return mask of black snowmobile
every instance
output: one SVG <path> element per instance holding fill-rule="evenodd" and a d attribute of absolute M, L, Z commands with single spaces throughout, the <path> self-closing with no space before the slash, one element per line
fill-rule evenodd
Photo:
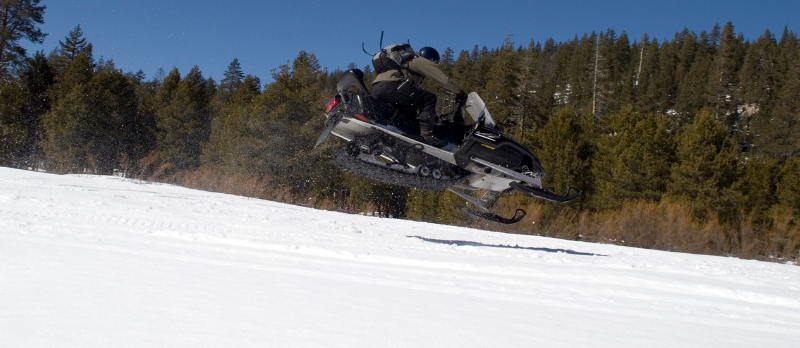
<path fill-rule="evenodd" d="M 444 118 L 454 121 L 446 126 L 435 128 L 434 133 L 448 144 L 440 148 L 426 144 L 419 134 L 419 126 L 416 120 L 416 110 L 384 102 L 371 97 L 363 81 L 363 73 L 356 68 L 345 72 L 337 82 L 338 93 L 326 105 L 326 128 L 317 141 L 316 147 L 332 133 L 348 142 L 334 155 L 334 164 L 339 168 L 368 179 L 395 185 L 423 190 L 449 190 L 476 206 L 481 211 L 465 208 L 461 209 L 470 215 L 489 221 L 506 224 L 516 223 L 524 217 L 525 211 L 518 209 L 512 218 L 504 218 L 492 213 L 494 204 L 502 195 L 516 190 L 528 195 L 559 203 L 569 202 L 578 196 L 579 191 L 571 189 L 563 196 L 552 193 L 542 188 L 541 180 L 545 172 L 536 156 L 526 147 L 504 134 L 492 118 L 480 97 L 474 92 Z M 464 124 L 462 108 L 473 118 L 474 123 Z"/>

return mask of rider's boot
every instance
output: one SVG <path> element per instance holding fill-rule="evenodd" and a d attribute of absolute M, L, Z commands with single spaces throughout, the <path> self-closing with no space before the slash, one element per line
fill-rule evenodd
<path fill-rule="evenodd" d="M 444 147 L 448 143 L 438 138 L 433 134 L 433 125 L 429 123 L 425 122 L 420 122 L 420 135 L 424 140 L 425 143 L 436 147 Z"/>

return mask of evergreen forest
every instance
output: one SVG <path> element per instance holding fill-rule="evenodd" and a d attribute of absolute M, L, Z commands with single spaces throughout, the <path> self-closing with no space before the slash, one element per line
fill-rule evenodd
<path fill-rule="evenodd" d="M 444 49 L 439 67 L 463 89 L 479 93 L 504 130 L 536 152 L 547 171 L 545 186 L 559 194 L 574 186 L 583 194 L 570 204 L 558 205 L 514 194 L 497 203 L 501 215 L 511 216 L 516 208 L 528 210 L 528 216 L 517 225 L 505 226 L 476 220 L 459 211 L 465 202 L 449 192 L 419 191 L 370 182 L 335 168 L 330 157 L 344 143 L 331 137 L 318 147 L 313 144 L 324 127 L 324 107 L 336 91 L 336 81 L 343 71 L 322 68 L 313 53 L 299 52 L 292 60 L 272 70 L 272 82 L 264 85 L 258 77 L 245 74 L 235 58 L 220 81 L 206 78 L 197 66 L 188 71 L 162 70 L 149 79 L 141 72 L 123 72 L 111 61 L 97 60 L 79 25 L 52 51 L 29 54 L 18 45 L 21 39 L 42 43 L 43 35 L 34 25 L 42 22 L 43 7 L 35 0 L 26 0 L 29 7 L 16 32 L 3 31 L 0 37 L 0 162 L 1 166 L 58 173 L 114 175 L 267 199 L 325 209 L 392 218 L 409 219 L 493 230 L 684 252 L 713 254 L 784 262 L 797 260 L 800 252 L 800 38 L 787 28 L 781 33 L 766 31 L 751 42 L 730 23 L 697 33 L 684 28 L 668 40 L 630 36 L 610 30 L 588 33 L 565 42 L 554 41 L 515 43 L 510 35 L 497 48 L 475 47 L 469 50 Z M 451 110 L 454 96 L 431 84 L 424 87 L 438 94 L 440 113 Z M 368 58 L 354 49 L 354 58 L 365 58 L 361 67 L 369 83 L 372 76 Z"/>

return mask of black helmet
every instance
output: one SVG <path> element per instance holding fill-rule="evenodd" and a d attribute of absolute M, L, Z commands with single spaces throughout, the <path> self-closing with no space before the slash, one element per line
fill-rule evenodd
<path fill-rule="evenodd" d="M 424 47 L 418 52 L 418 56 L 425 58 L 437 64 L 440 62 L 440 58 L 439 54 L 437 50 L 431 47 Z"/>

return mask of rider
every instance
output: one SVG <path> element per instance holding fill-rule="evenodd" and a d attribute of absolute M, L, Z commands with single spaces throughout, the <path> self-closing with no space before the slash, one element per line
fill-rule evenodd
<path fill-rule="evenodd" d="M 391 70 L 378 74 L 373 82 L 373 94 L 375 98 L 400 105 L 415 107 L 418 113 L 417 117 L 420 122 L 420 134 L 427 144 L 439 147 L 446 145 L 446 142 L 436 138 L 433 134 L 433 127 L 441 124 L 435 109 L 437 100 L 436 95 L 419 87 L 427 76 L 447 90 L 455 94 L 457 100 L 466 100 L 466 93 L 457 86 L 453 81 L 437 68 L 440 58 L 439 53 L 433 47 L 423 47 L 414 58 L 404 63 L 401 70 Z"/>

